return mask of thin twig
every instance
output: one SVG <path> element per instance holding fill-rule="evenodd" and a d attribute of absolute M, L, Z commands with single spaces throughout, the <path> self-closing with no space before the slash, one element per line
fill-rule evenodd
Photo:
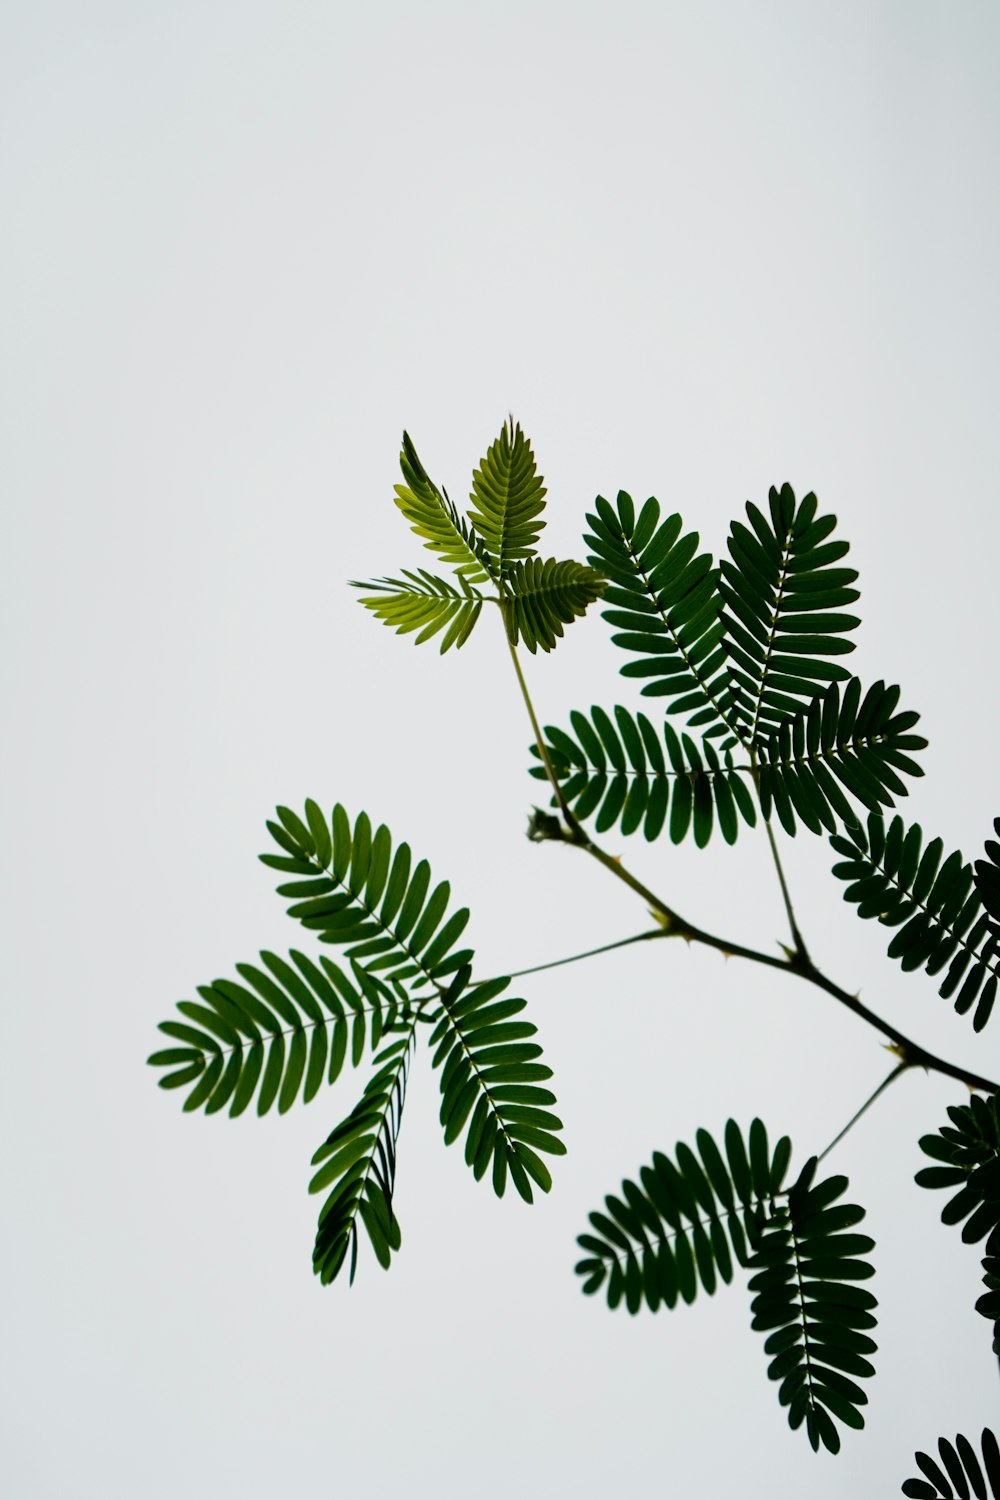
<path fill-rule="evenodd" d="M 911 1066 L 920 1066 L 961 1082 L 970 1088 L 994 1094 L 1000 1087 L 995 1082 L 934 1055 L 865 1006 L 859 999 L 823 975 L 809 957 L 796 924 L 776 849 L 772 842 L 796 950 L 783 959 L 715 936 L 686 921 L 591 839 L 572 812 L 548 754 L 513 642 L 507 637 L 510 653 L 535 737 L 536 746 L 569 833 L 561 840 L 583 849 L 645 900 L 665 934 L 712 947 L 728 956 L 739 957 L 797 975 L 823 990 L 891 1041 L 902 1061 Z"/>
<path fill-rule="evenodd" d="M 809 955 L 803 938 L 797 923 L 777 845 L 770 822 L 766 822 L 765 826 L 770 847 L 778 877 L 794 946 L 796 951 L 805 961 L 809 963 Z"/>
<path fill-rule="evenodd" d="M 628 938 L 615 941 L 590 950 L 514 972 L 507 977 L 512 978 L 521 977 L 568 964 L 643 941 L 660 938 L 666 935 L 662 928 L 656 928 Z"/>
<path fill-rule="evenodd" d="M 535 737 L 536 746 L 569 833 L 561 840 L 582 848 L 620 880 L 626 884 L 646 901 L 666 931 L 679 934 L 683 927 L 674 911 L 622 865 L 620 859 L 609 855 L 590 838 L 570 808 L 546 747 L 520 664 L 515 646 L 508 636 L 509 650 Z"/>
<path fill-rule="evenodd" d="M 896 1067 L 887 1075 L 842 1129 L 819 1155 L 817 1159 L 822 1161 L 846 1135 L 884 1091 L 905 1071 L 913 1064 L 905 1060 L 898 1063 Z"/>

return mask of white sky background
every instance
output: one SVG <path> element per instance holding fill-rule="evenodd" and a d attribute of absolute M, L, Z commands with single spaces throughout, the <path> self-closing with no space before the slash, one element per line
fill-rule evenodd
<path fill-rule="evenodd" d="M 309 1270 L 317 1201 L 306 1196 L 310 1153 L 361 1094 L 362 1074 L 282 1118 L 184 1116 L 143 1063 L 175 1001 L 264 948 L 301 944 L 257 858 L 275 802 L 362 805 L 453 881 L 485 974 L 528 965 L 644 929 L 643 906 L 582 856 L 526 842 L 528 725 L 492 618 L 456 657 L 398 639 L 361 611 L 344 581 L 431 562 L 390 502 L 402 427 L 455 498 L 510 409 L 530 432 L 550 490 L 545 553 L 582 556 L 583 515 L 597 492 L 655 493 L 721 551 L 730 518 L 785 478 L 839 514 L 864 591 L 855 670 L 901 683 L 932 744 L 905 813 L 974 858 L 1000 809 L 993 634 L 996 551 L 1000 10 L 989 4 L 667 5 L 15 4 L 2 13 L 4 641 L 4 1198 L 1 1488 L 17 1500 L 280 1494 L 603 1496 L 627 1491 L 833 1497 L 897 1494 L 916 1447 L 996 1421 L 997 1369 L 978 1315 L 979 1257 L 938 1221 L 942 1198 L 914 1188 L 918 1139 L 963 1092 L 938 1077 L 906 1076 L 834 1153 L 877 1241 L 882 1324 L 868 1425 L 834 1461 L 788 1430 L 740 1284 L 671 1314 L 628 1316 L 582 1298 L 571 1269 L 587 1213 L 657 1149 L 759 1112 L 802 1161 L 832 1137 L 890 1065 L 877 1036 L 809 987 L 704 950 L 652 945 L 519 982 L 541 1029 L 571 1147 L 535 1208 L 494 1196 L 439 1139 L 437 1083 L 425 1054 L 413 1074 L 401 1140 L 397 1202 L 405 1243 L 388 1276 L 364 1252 L 356 1285 L 321 1289 Z M 978 1041 L 924 976 L 903 976 L 841 898 L 827 845 L 803 833 L 786 856 L 802 925 L 817 962 L 929 1046 L 996 1076 L 1000 1020 Z M 761 833 L 703 851 L 604 840 L 693 921 L 766 948 L 786 934 L 778 890 Z M 527 670 L 543 722 L 564 723 L 570 707 L 640 703 L 597 612 Z"/>

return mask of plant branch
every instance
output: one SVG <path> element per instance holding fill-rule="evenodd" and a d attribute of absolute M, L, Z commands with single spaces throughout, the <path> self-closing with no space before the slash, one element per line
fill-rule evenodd
<path fill-rule="evenodd" d="M 818 1161 L 822 1161 L 846 1135 L 884 1091 L 905 1071 L 912 1065 L 909 1061 L 903 1060 L 887 1075 L 868 1098 L 818 1157 Z"/>
<path fill-rule="evenodd" d="M 970 1088 L 990 1093 L 997 1092 L 1000 1085 L 985 1077 L 940 1058 L 915 1042 L 897 1028 L 863 1004 L 857 995 L 852 995 L 823 974 L 811 960 L 800 956 L 784 959 L 723 939 L 685 923 L 680 923 L 675 934 L 716 949 L 725 955 L 739 957 L 790 973 L 796 974 L 824 991 L 888 1038 L 897 1054 L 909 1066 L 919 1066 L 955 1079 Z"/>
<path fill-rule="evenodd" d="M 514 645 L 508 633 L 509 650 L 533 730 L 537 749 L 568 831 L 560 840 L 581 848 L 642 897 L 667 936 L 679 937 L 717 949 L 727 956 L 739 957 L 800 976 L 823 990 L 889 1039 L 901 1060 L 908 1066 L 920 1066 L 964 1083 L 969 1088 L 994 1094 L 1000 1086 L 983 1076 L 937 1057 L 864 1005 L 858 996 L 852 995 L 821 973 L 809 957 L 798 930 L 773 838 L 772 846 L 797 950 L 781 958 L 715 936 L 686 921 L 625 868 L 619 859 L 613 858 L 592 841 L 570 809 L 549 756 Z"/>
<path fill-rule="evenodd" d="M 535 737 L 535 743 L 564 821 L 569 832 L 561 841 L 579 846 L 643 898 L 652 909 L 665 931 L 672 933 L 684 926 L 675 912 L 624 867 L 619 859 L 609 855 L 591 839 L 571 810 L 553 766 L 535 712 L 514 644 L 507 635 L 509 650 Z"/>
<path fill-rule="evenodd" d="M 772 855 L 779 881 L 793 943 L 797 955 L 807 962 L 810 962 L 807 948 L 797 923 L 777 845 L 769 820 L 765 826 Z"/>
<path fill-rule="evenodd" d="M 657 928 L 623 939 L 619 940 L 557 960 L 544 963 L 512 973 L 509 978 L 521 977 L 572 963 L 626 946 L 651 939 L 661 938 L 667 935 L 662 928 Z"/>
<path fill-rule="evenodd" d="M 537 749 L 564 820 L 571 834 L 573 842 L 590 843 L 586 835 L 569 807 L 549 756 L 522 670 L 515 646 L 508 633 L 508 647 L 523 698 L 531 723 Z M 506 629 L 506 616 L 501 603 L 501 611 Z"/>

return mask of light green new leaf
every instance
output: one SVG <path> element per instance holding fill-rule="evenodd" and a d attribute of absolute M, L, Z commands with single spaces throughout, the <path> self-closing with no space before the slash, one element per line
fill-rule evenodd
<path fill-rule="evenodd" d="M 468 638 L 479 617 L 482 605 L 482 595 L 468 584 L 463 575 L 459 577 L 460 589 L 422 569 L 416 573 L 404 569 L 402 579 L 383 578 L 366 583 L 353 582 L 353 587 L 378 589 L 379 594 L 362 596 L 358 601 L 399 634 L 420 630 L 415 643 L 422 644 L 447 626 L 440 648 L 442 654 L 452 646 L 461 647 Z"/>
<path fill-rule="evenodd" d="M 538 474 L 530 442 L 510 418 L 474 473 L 469 517 L 495 565 L 505 575 L 516 561 L 532 557 L 544 522 L 538 519 L 544 509 L 545 486 Z"/>
<path fill-rule="evenodd" d="M 395 503 L 411 525 L 412 529 L 439 558 L 452 566 L 458 575 L 471 584 L 486 582 L 495 573 L 488 553 L 454 505 L 429 478 L 408 435 L 404 432 L 400 462 L 405 484 L 395 486 Z"/>

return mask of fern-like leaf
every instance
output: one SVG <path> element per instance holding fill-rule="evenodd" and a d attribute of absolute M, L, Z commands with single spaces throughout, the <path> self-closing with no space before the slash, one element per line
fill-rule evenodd
<path fill-rule="evenodd" d="M 466 907 L 445 918 L 451 889 L 447 880 L 431 888 L 431 870 L 425 859 L 413 866 L 410 848 L 405 842 L 393 850 L 391 835 L 383 824 L 373 832 L 368 815 L 360 812 L 352 829 L 345 809 L 337 803 L 329 822 L 314 801 L 306 802 L 304 821 L 288 808 L 277 808 L 278 821 L 269 821 L 267 827 L 283 854 L 259 856 L 264 864 L 298 877 L 278 888 L 279 894 L 292 900 L 288 913 L 328 944 L 346 944 L 346 956 L 357 961 L 359 983 L 373 985 L 376 972 L 400 982 L 411 981 L 411 989 L 439 982 L 472 959 L 471 949 L 454 949 L 470 918 Z"/>
<path fill-rule="evenodd" d="M 914 711 L 896 712 L 900 688 L 877 681 L 863 694 L 858 678 L 850 678 L 842 694 L 836 682 L 804 704 L 758 742 L 758 785 L 763 816 L 769 821 L 773 809 L 785 830 L 794 836 L 797 816 L 813 833 L 836 832 L 839 824 L 856 825 L 858 815 L 845 793 L 873 812 L 893 805 L 895 797 L 909 795 L 899 771 L 915 777 L 924 774 L 910 753 L 926 748 L 927 740 L 910 732 L 920 717 Z"/>
<path fill-rule="evenodd" d="M 338 1077 L 347 1057 L 355 1067 L 362 1059 L 367 1039 L 377 1048 L 383 1032 L 394 1024 L 406 994 L 354 966 L 355 979 L 364 985 L 357 989 L 338 966 L 322 955 L 318 964 L 294 949 L 288 962 L 267 950 L 260 955 L 262 967 L 240 963 L 236 967 L 242 983 L 222 978 L 197 989 L 202 1004 L 182 1000 L 177 1007 L 183 1019 L 161 1022 L 159 1029 L 177 1045 L 151 1054 L 148 1064 L 169 1070 L 158 1081 L 166 1090 L 192 1085 L 183 1109 L 217 1113 L 228 1104 L 231 1117 L 242 1114 L 256 1094 L 258 1115 L 265 1115 L 277 1101 L 279 1114 L 286 1112 L 300 1095 L 304 1103 L 314 1098 L 324 1080 L 331 1085 Z"/>
<path fill-rule="evenodd" d="M 851 586 L 859 576 L 853 569 L 834 566 L 849 552 L 847 542 L 827 540 L 837 524 L 834 516 L 817 516 L 817 499 L 811 492 L 798 504 L 789 484 L 769 491 L 769 519 L 750 501 L 745 508 L 751 526 L 733 522 L 728 541 L 729 559 L 722 561 L 719 591 L 725 606 L 725 644 L 736 701 L 733 711 L 744 735 L 756 742 L 767 739 L 781 722 L 798 712 L 801 697 L 811 698 L 828 684 L 849 678 L 846 668 L 828 658 L 849 653 L 855 646 L 843 637 L 861 623 L 857 617 L 840 611 L 860 596 Z"/>
<path fill-rule="evenodd" d="M 901 1485 L 902 1493 L 912 1500 L 954 1500 L 955 1494 L 962 1500 L 969 1500 L 972 1494 L 979 1500 L 1000 1500 L 1000 1448 L 992 1431 L 984 1427 L 981 1439 L 982 1465 L 969 1439 L 961 1434 L 957 1435 L 953 1444 L 943 1437 L 938 1440 L 940 1464 L 928 1454 L 918 1450 L 913 1457 L 924 1478 L 911 1477 Z"/>
<path fill-rule="evenodd" d="M 986 840 L 985 845 L 986 859 L 977 860 L 975 864 L 975 883 L 984 907 L 996 923 L 1000 923 L 1000 843 L 995 840 Z M 994 820 L 994 831 L 1000 839 L 1000 818 Z"/>
<path fill-rule="evenodd" d="M 974 884 L 973 871 L 956 850 L 942 862 L 943 844 L 938 837 L 924 847 L 922 828 L 917 824 L 906 827 L 898 815 L 886 826 L 880 815 L 872 814 L 867 821 L 867 831 L 856 825 L 830 838 L 831 847 L 844 858 L 832 868 L 835 876 L 848 883 L 843 899 L 857 906 L 859 916 L 899 929 L 889 944 L 888 954 L 909 971 L 922 968 L 932 976 L 948 968 L 938 993 L 948 1000 L 954 995 L 954 1009 L 963 1015 L 975 1005 L 973 1028 L 980 1032 L 989 1019 L 995 1001 L 1000 970 L 996 937 Z"/>
<path fill-rule="evenodd" d="M 349 1280 L 353 1284 L 357 1258 L 357 1222 L 360 1217 L 379 1263 L 388 1270 L 392 1252 L 400 1249 L 401 1235 L 393 1207 L 397 1144 L 417 1018 L 415 1011 L 405 1023 L 394 1028 L 391 1042 L 374 1058 L 375 1072 L 350 1116 L 334 1129 L 314 1154 L 311 1163 L 319 1168 L 309 1184 L 310 1194 L 330 1190 L 320 1213 L 313 1256 L 313 1269 L 325 1286 L 337 1276 L 350 1253 Z"/>
<path fill-rule="evenodd" d="M 735 843 L 741 823 L 756 825 L 756 811 L 749 766 L 735 767 L 731 748 L 721 752 L 710 738 L 703 736 L 699 744 L 684 731 L 679 735 L 667 719 L 659 736 L 647 716 L 616 705 L 612 715 L 594 705 L 589 716 L 574 710 L 569 717 L 574 734 L 549 725 L 545 731 L 548 753 L 566 799 L 581 822 L 593 816 L 598 834 L 617 826 L 625 836 L 641 827 L 647 841 L 657 839 L 666 825 L 672 842 L 680 843 L 692 829 L 697 847 L 705 847 L 716 824 L 727 844 Z M 545 768 L 537 764 L 530 773 L 540 780 L 546 777 Z M 536 746 L 531 753 L 540 760 Z"/>
<path fill-rule="evenodd" d="M 755 1118 L 746 1139 L 733 1120 L 728 1121 L 724 1135 L 725 1157 L 707 1130 L 696 1132 L 698 1155 L 679 1142 L 673 1160 L 655 1151 L 651 1165 L 640 1168 L 639 1181 L 623 1180 L 620 1195 L 606 1196 L 604 1210 L 589 1214 L 591 1229 L 577 1238 L 586 1254 L 575 1266 L 584 1294 L 593 1295 L 604 1287 L 609 1308 L 625 1305 L 633 1315 L 644 1306 L 652 1311 L 694 1301 L 699 1287 L 712 1296 L 720 1280 L 728 1284 L 733 1279 L 733 1261 L 746 1268 L 780 1188 L 790 1159 L 791 1142 L 784 1136 L 770 1155 L 765 1127 Z"/>
<path fill-rule="evenodd" d="M 753 1328 L 767 1333 L 768 1375 L 780 1383 L 778 1395 L 794 1430 L 805 1422 L 811 1445 L 837 1451 L 841 1443 L 833 1417 L 856 1429 L 865 1425 L 859 1409 L 868 1399 L 855 1380 L 875 1373 L 867 1357 L 877 1348 L 867 1331 L 875 1327 L 875 1297 L 853 1284 L 874 1274 L 865 1256 L 875 1247 L 869 1236 L 845 1233 L 865 1216 L 858 1206 L 838 1203 L 848 1179 L 836 1176 L 814 1186 L 816 1158 L 812 1158 L 791 1190 L 781 1189 L 792 1151 L 786 1136 L 770 1156 L 765 1127 L 755 1119 L 746 1139 L 732 1120 L 725 1129 L 725 1160 L 709 1133 L 699 1130 L 696 1140 L 700 1157 L 680 1143 L 673 1162 L 658 1152 L 640 1175 L 640 1184 L 624 1180 L 620 1197 L 608 1196 L 604 1211 L 590 1214 L 592 1230 L 577 1239 L 586 1256 L 575 1267 L 587 1295 L 605 1288 L 610 1308 L 624 1303 L 630 1312 L 694 1301 L 699 1286 L 710 1295 L 719 1282 L 732 1280 L 734 1258 L 751 1272 Z"/>
<path fill-rule="evenodd" d="M 1000 1355 L 1000 1096 L 995 1094 L 986 1099 L 973 1094 L 968 1105 L 948 1107 L 950 1125 L 920 1139 L 920 1149 L 937 1164 L 916 1173 L 916 1184 L 929 1189 L 958 1188 L 941 1212 L 942 1223 L 953 1225 L 962 1224 L 962 1241 L 973 1244 L 988 1236 L 983 1261 L 985 1292 L 976 1303 L 977 1310 L 994 1324 L 993 1350 Z"/>
<path fill-rule="evenodd" d="M 587 607 L 599 597 L 605 585 L 603 577 L 593 569 L 577 562 L 533 559 L 513 564 L 505 578 L 511 594 L 503 601 L 508 635 L 512 645 L 521 640 L 533 655 L 538 649 L 548 652 L 554 648 L 564 632 L 563 627 L 585 614 Z"/>
<path fill-rule="evenodd" d="M 876 1298 L 855 1283 L 875 1274 L 867 1256 L 875 1245 L 867 1235 L 843 1232 L 859 1224 L 865 1212 L 856 1205 L 836 1203 L 849 1184 L 845 1176 L 814 1183 L 817 1158 L 811 1158 L 785 1201 L 769 1216 L 751 1263 L 752 1327 L 769 1335 L 764 1347 L 770 1358 L 768 1377 L 780 1382 L 778 1395 L 793 1430 L 804 1424 L 814 1452 L 822 1445 L 835 1454 L 841 1442 L 834 1418 L 854 1429 L 865 1426 L 861 1410 L 868 1397 L 856 1381 L 875 1374 L 868 1357 L 877 1347 L 865 1331 L 875 1327 Z"/>
<path fill-rule="evenodd" d="M 537 1152 L 562 1155 L 566 1149 L 557 1134 L 563 1123 L 548 1110 L 556 1098 L 541 1085 L 553 1076 L 550 1069 L 540 1061 L 542 1049 L 534 1040 L 536 1028 L 521 1016 L 526 1004 L 521 998 L 500 998 L 511 982 L 506 976 L 470 987 L 470 971 L 467 966 L 458 972 L 431 1019 L 437 1021 L 428 1043 L 434 1048 L 433 1065 L 441 1070 L 441 1120 L 446 1145 L 453 1143 L 465 1131 L 465 1158 L 479 1181 L 492 1165 L 492 1183 L 497 1196 L 503 1196 L 509 1175 L 522 1199 L 532 1202 L 531 1180 L 546 1193 L 551 1188 L 551 1176 Z"/>
<path fill-rule="evenodd" d="M 616 629 L 613 642 L 638 657 L 620 669 L 625 677 L 647 679 L 641 693 L 673 699 L 667 710 L 671 714 L 691 714 L 690 727 L 710 726 L 704 731 L 711 737 L 727 736 L 730 744 L 739 730 L 724 649 L 717 567 L 709 553 L 699 553 L 698 533 L 684 533 L 680 516 L 675 514 L 660 523 L 660 506 L 654 498 L 647 499 L 636 520 L 632 498 L 624 490 L 618 493 L 616 510 L 602 497 L 596 497 L 595 513 L 586 515 L 591 532 L 583 539 L 593 550 L 587 561 L 609 576 L 603 618 Z"/>
<path fill-rule="evenodd" d="M 510 418 L 474 473 L 469 518 L 482 541 L 494 567 L 505 576 L 517 561 L 534 557 L 536 542 L 545 523 L 539 519 L 544 509 L 545 486 L 536 469 L 535 459 L 529 440 Z"/>
<path fill-rule="evenodd" d="M 454 505 L 429 478 L 408 435 L 404 431 L 400 463 L 405 483 L 395 485 L 395 504 L 411 524 L 411 528 L 441 560 L 451 565 L 457 574 L 469 584 L 483 583 L 496 575 L 488 553 Z"/>
<path fill-rule="evenodd" d="M 384 578 L 364 583 L 352 581 L 354 587 L 376 589 L 378 593 L 361 597 L 359 602 L 400 635 L 417 630 L 416 644 L 422 644 L 447 626 L 440 648 L 442 655 L 452 646 L 461 647 L 469 637 L 480 615 L 484 597 L 460 575 L 460 589 L 422 569 L 416 573 L 404 569 L 402 579 Z"/>

